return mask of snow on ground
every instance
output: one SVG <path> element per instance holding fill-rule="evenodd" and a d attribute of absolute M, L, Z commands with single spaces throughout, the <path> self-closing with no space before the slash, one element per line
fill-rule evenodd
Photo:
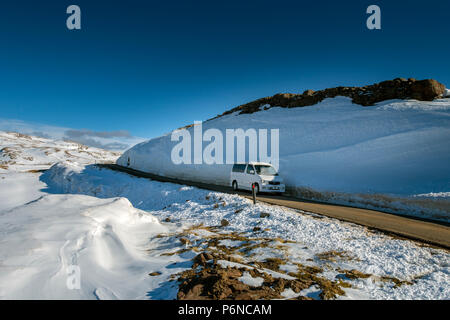
<path fill-rule="evenodd" d="M 259 270 L 275 277 L 293 278 L 283 272 L 295 272 L 298 264 L 321 268 L 320 276 L 335 281 L 341 278 L 351 284 L 353 288 L 345 288 L 345 295 L 340 299 L 450 299 L 450 255 L 447 251 L 423 246 L 411 241 L 397 239 L 362 227 L 309 213 L 263 204 L 254 205 L 246 199 L 235 195 L 218 193 L 186 186 L 158 182 L 100 168 L 94 164 L 100 159 L 89 155 L 77 164 L 71 156 L 60 156 L 70 161 L 55 164 L 43 174 L 32 168 L 40 168 L 56 159 L 55 155 L 36 157 L 25 166 L 11 165 L 1 173 L 0 192 L 3 200 L 15 196 L 16 200 L 3 203 L 0 209 L 0 299 L 175 299 L 178 289 L 177 274 L 192 267 L 192 260 L 205 246 L 205 238 L 218 236 L 224 238 L 217 244 L 233 251 L 243 245 L 253 244 L 248 256 L 261 262 L 268 258 L 283 258 L 285 262 L 278 272 L 267 269 Z M 70 266 L 80 267 L 80 289 L 70 290 L 67 283 L 72 276 Z M 354 270 L 371 275 L 367 278 L 346 278 L 344 270 Z M 42 147 L 38 143 L 35 151 L 32 147 L 15 148 L 22 155 L 39 153 Z M 14 146 L 12 134 L 1 134 L 2 145 Z M 242 281 L 257 286 L 260 280 L 243 273 Z M 313 286 L 304 295 L 319 298 L 320 290 Z M 220 225 L 224 218 L 229 222 L 228 226 L 220 228 L 207 228 Z M 299 295 L 287 290 L 282 294 L 287 298 Z M 409 283 L 396 286 L 391 277 Z M 246 240 L 229 238 L 238 232 Z M 181 234 L 189 241 L 182 243 L 179 238 Z M 51 141 L 45 141 L 46 147 L 53 148 Z M 12 181 L 16 185 L 9 191 Z M 22 145 L 21 137 L 15 136 Z"/>
<path fill-rule="evenodd" d="M 258 287 L 262 285 L 264 280 L 263 278 L 259 277 L 253 278 L 248 272 L 244 272 L 243 277 L 242 275 L 239 279 L 245 284 L 249 284 L 247 285 Z"/>
<path fill-rule="evenodd" d="M 85 146 L 73 142 L 59 141 L 21 134 L 14 132 L 0 132 L 0 211 L 10 209 L 36 199 L 45 194 L 40 190 L 46 187 L 46 185 L 38 181 L 39 171 L 44 169 L 48 169 L 54 164 L 60 161 L 65 161 L 69 163 L 94 163 L 113 162 L 121 154 L 114 152 Z"/>
<path fill-rule="evenodd" d="M 0 173 L 0 211 L 8 210 L 20 205 L 27 203 L 36 199 L 45 194 L 45 193 L 40 190 L 46 187 L 45 183 L 40 182 L 38 178 L 40 174 L 28 172 L 28 173 L 17 172 L 5 173 Z"/>
<path fill-rule="evenodd" d="M 34 202 L 6 212 L 1 215 L 1 251 L 2 263 L 0 277 L 0 296 L 4 298 L 74 299 L 97 298 L 111 298 L 124 299 L 145 298 L 148 289 L 155 285 L 155 280 L 147 276 L 149 270 L 160 267 L 162 260 L 145 253 L 153 248 L 147 241 L 159 233 L 168 231 L 152 215 L 134 208 L 125 198 L 102 199 L 79 195 L 47 195 Z M 68 290 L 66 285 L 68 268 L 73 265 L 78 266 L 81 272 L 81 290 Z"/>
<path fill-rule="evenodd" d="M 354 269 L 379 276 L 390 276 L 405 280 L 415 280 L 414 284 L 394 288 L 388 285 L 383 286 L 378 283 L 372 283 L 373 279 L 360 279 L 354 281 L 358 288 L 359 297 L 380 299 L 391 298 L 438 298 L 450 298 L 450 277 L 449 254 L 445 251 L 420 246 L 413 242 L 392 238 L 383 234 L 370 231 L 363 227 L 281 207 L 259 204 L 252 206 L 250 200 L 234 195 L 212 192 L 191 187 L 153 181 L 147 179 L 132 177 L 126 174 L 99 168 L 95 166 L 77 167 L 65 164 L 57 164 L 44 174 L 41 180 L 48 184 L 52 192 L 69 193 L 80 193 L 103 198 L 122 196 L 128 198 L 135 207 L 150 212 L 161 221 L 169 218 L 172 224 L 176 224 L 183 228 L 201 223 L 206 226 L 219 226 L 224 218 L 231 224 L 226 228 L 227 232 L 251 232 L 256 226 L 264 231 L 259 236 L 289 240 L 296 242 L 289 245 L 289 260 L 307 264 L 317 263 L 317 254 L 330 251 L 347 252 L 352 255 L 352 260 L 335 262 L 333 270 L 326 271 L 328 276 L 333 279 L 338 275 L 336 268 Z M 221 242 L 231 248 L 238 245 L 234 242 Z M 260 218 L 261 212 L 269 213 L 269 217 Z M 262 250 L 260 259 L 268 258 Z"/>
<path fill-rule="evenodd" d="M 450 188 L 450 99 L 440 99 L 430 102 L 407 100 L 385 101 L 369 108 L 353 104 L 349 98 L 337 97 L 309 107 L 285 109 L 276 107 L 251 114 L 231 114 L 203 122 L 203 132 L 211 128 L 219 129 L 225 138 L 225 129 L 280 129 L 280 172 L 291 192 L 303 198 L 374 208 L 397 213 L 421 216 L 450 222 L 450 197 L 418 199 L 415 195 L 434 193 L 449 194 Z M 230 165 L 175 165 L 171 160 L 171 150 L 179 141 L 172 141 L 169 134 L 140 144 L 127 151 L 118 160 L 118 164 L 127 165 L 129 159 L 131 168 L 166 176 L 229 185 Z M 188 129 L 193 137 L 193 127 Z M 203 142 L 203 148 L 210 143 Z M 226 154 L 224 141 L 224 159 Z"/>

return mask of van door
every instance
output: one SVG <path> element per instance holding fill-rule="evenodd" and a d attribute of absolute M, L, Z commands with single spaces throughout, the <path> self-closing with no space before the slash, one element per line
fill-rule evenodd
<path fill-rule="evenodd" d="M 245 181 L 246 179 L 245 185 L 247 189 L 252 190 L 252 185 L 255 181 L 255 170 L 253 165 L 252 164 L 248 164 L 248 165 L 245 172 Z M 249 173 L 252 172 L 254 173 Z"/>
<path fill-rule="evenodd" d="M 238 180 L 239 188 L 244 189 L 248 189 L 247 186 L 247 179 L 246 170 L 247 166 L 246 164 L 242 164 L 240 168 L 241 169 L 238 175 Z"/>
<path fill-rule="evenodd" d="M 246 164 L 235 164 L 233 168 L 232 177 L 231 181 L 232 180 L 236 180 L 238 184 L 238 188 L 241 189 L 246 189 Z"/>

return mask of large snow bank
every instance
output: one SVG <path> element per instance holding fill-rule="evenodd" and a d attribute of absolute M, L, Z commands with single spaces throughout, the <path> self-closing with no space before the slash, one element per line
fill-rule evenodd
<path fill-rule="evenodd" d="M 273 108 L 251 114 L 230 114 L 203 123 L 203 132 L 210 128 L 220 129 L 225 138 L 225 129 L 279 129 L 280 174 L 294 193 L 306 198 L 337 202 L 350 202 L 369 207 L 383 206 L 385 210 L 409 212 L 412 207 L 428 215 L 448 216 L 449 202 L 428 204 L 426 200 L 414 198 L 416 202 L 410 201 L 414 195 L 447 192 L 450 188 L 450 100 L 444 99 L 426 102 L 412 100 L 386 101 L 369 108 L 352 104 L 349 98 L 337 97 L 309 107 L 288 109 L 284 108 Z M 131 168 L 166 176 L 226 185 L 229 184 L 230 165 L 184 164 L 174 164 L 171 160 L 171 149 L 178 143 L 169 134 L 137 145 L 123 154 L 116 163 L 127 167 L 129 158 Z M 189 130 L 193 138 L 193 126 Z M 203 141 L 203 147 L 209 144 Z"/>
<path fill-rule="evenodd" d="M 158 258 L 151 259 L 146 252 L 148 239 L 159 233 L 168 231 L 152 215 L 134 208 L 126 198 L 101 199 L 80 195 L 47 195 L 38 200 L 1 214 L 0 237 L 1 266 L 0 281 L 0 297 L 27 299 L 27 298 L 54 299 L 119 298 L 123 299 L 144 298 L 152 280 L 147 275 L 149 271 L 158 266 Z M 79 267 L 81 278 L 81 288 L 72 290 L 67 286 L 68 276 L 71 266 Z"/>

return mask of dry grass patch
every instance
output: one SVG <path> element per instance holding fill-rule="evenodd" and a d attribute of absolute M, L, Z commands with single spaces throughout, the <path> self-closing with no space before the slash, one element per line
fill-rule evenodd
<path fill-rule="evenodd" d="M 347 270 L 337 269 L 338 272 L 340 272 L 345 275 L 345 277 L 351 280 L 360 279 L 364 279 L 368 278 L 372 276 L 371 274 L 367 274 L 359 271 L 355 269 L 349 270 Z"/>
<path fill-rule="evenodd" d="M 330 262 L 337 262 L 338 260 L 343 261 L 350 261 L 355 259 L 350 254 L 345 251 L 339 251 L 329 250 L 331 251 L 327 251 L 314 255 L 320 260 Z"/>
<path fill-rule="evenodd" d="M 294 279 L 288 279 L 275 277 L 261 270 L 250 267 L 224 267 L 217 263 L 218 260 L 224 260 L 228 258 L 222 254 L 204 252 L 200 254 L 193 259 L 194 263 L 191 269 L 185 271 L 179 274 L 178 280 L 180 284 L 177 298 L 181 300 L 187 299 L 192 300 L 252 300 L 283 299 L 282 293 L 288 288 L 298 294 L 303 290 L 315 285 L 321 289 L 320 297 L 323 299 L 333 299 L 340 295 L 346 294 L 342 288 L 347 288 L 351 285 L 341 280 L 336 282 L 316 276 L 317 270 L 312 269 L 310 273 L 305 273 L 308 268 L 303 268 L 299 274 L 294 274 Z M 254 265 L 258 265 L 271 270 L 279 270 L 279 266 L 287 261 L 281 259 L 271 258 L 263 262 L 254 262 Z M 262 285 L 255 287 L 247 285 L 238 279 L 247 271 L 253 278 L 263 278 Z M 295 299 L 311 299 L 304 296 L 299 296 Z"/>
<path fill-rule="evenodd" d="M 250 299 L 254 300 L 269 299 L 283 299 L 282 293 L 287 289 L 291 289 L 299 296 L 295 299 L 311 299 L 300 294 L 301 291 L 315 286 L 320 289 L 319 299 L 334 299 L 345 294 L 345 288 L 350 288 L 352 284 L 345 280 L 365 279 L 373 276 L 354 269 L 350 270 L 333 269 L 343 274 L 347 278 L 329 279 L 322 275 L 324 269 L 319 266 L 307 266 L 292 260 L 289 256 L 290 244 L 299 244 L 293 241 L 277 238 L 259 237 L 249 232 L 225 232 L 221 226 L 206 226 L 200 224 L 189 227 L 178 233 L 159 235 L 158 238 L 169 237 L 177 239 L 186 247 L 176 251 L 161 254 L 165 256 L 178 255 L 188 251 L 198 253 L 192 260 L 191 268 L 172 277 L 180 282 L 177 299 L 211 299 L 215 300 L 226 299 Z M 321 261 L 330 262 L 335 262 L 355 260 L 348 252 L 331 250 L 316 254 L 315 258 Z M 239 279 L 247 271 L 251 276 L 263 279 L 262 285 L 254 287 L 244 283 Z M 373 277 L 380 281 L 393 283 L 395 288 L 412 282 L 397 279 L 393 277 Z M 288 272 L 279 268 L 284 265 L 295 265 L 298 269 L 294 272 Z M 239 264 L 225 267 L 221 260 Z M 293 278 L 285 279 L 283 274 Z"/>

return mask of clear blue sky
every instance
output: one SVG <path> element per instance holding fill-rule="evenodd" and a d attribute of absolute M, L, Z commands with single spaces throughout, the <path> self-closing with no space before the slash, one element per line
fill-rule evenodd
<path fill-rule="evenodd" d="M 397 77 L 434 78 L 450 86 L 450 1 L 400 1 L 264 1 L 186 1 L 92 1 L 4 0 L 0 6 L 0 117 L 75 128 L 85 128 L 98 131 L 127 130 L 134 136 L 153 137 L 198 120 L 205 120 L 237 105 L 280 92 L 302 92 L 306 89 L 319 89 L 341 85 L 363 85 Z M 382 31 L 369 31 L 366 27 L 366 7 L 377 3 L 382 9 Z M 66 7 L 71 4 L 80 5 L 82 13 L 82 31 L 69 31 L 66 27 Z"/>

